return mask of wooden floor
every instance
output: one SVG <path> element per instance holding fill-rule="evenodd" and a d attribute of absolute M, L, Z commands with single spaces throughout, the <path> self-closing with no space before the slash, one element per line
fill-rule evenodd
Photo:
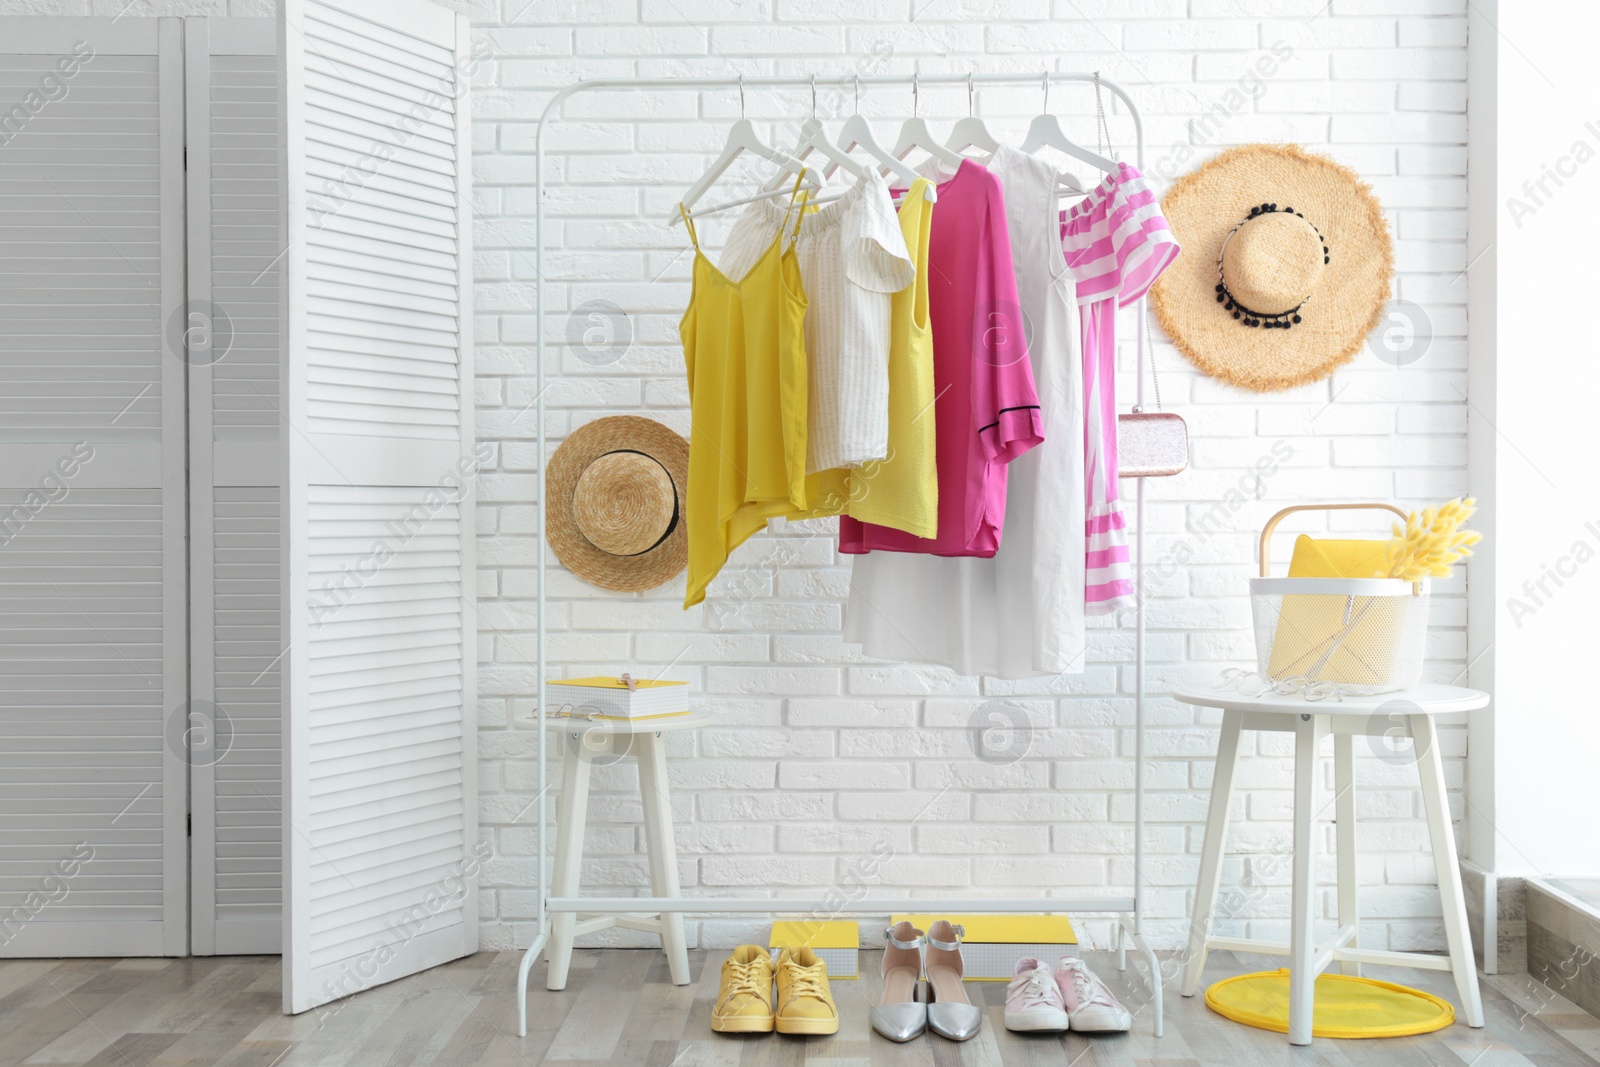
<path fill-rule="evenodd" d="M 328 1009 L 291 1018 L 280 1014 L 279 965 L 274 956 L 143 960 L 0 961 L 0 1065 L 45 1064 L 105 1067 L 458 1067 L 552 1063 L 674 1067 L 800 1064 L 1013 1065 L 1123 1065 L 1127 1067 L 1251 1067 L 1276 1064 L 1405 1067 L 1586 1067 L 1600 1062 L 1600 1023 L 1522 976 L 1489 978 L 1483 991 L 1489 1027 L 1475 1031 L 1459 1025 L 1424 1037 L 1373 1041 L 1318 1040 L 1310 1048 L 1292 1049 L 1281 1035 L 1248 1029 L 1209 1013 L 1201 998 L 1168 997 L 1166 1037 L 1152 1038 L 1147 1003 L 1132 969 L 1119 976 L 1106 953 L 1085 954 L 1136 1014 L 1132 1035 L 1017 1036 L 1002 1029 L 1003 983 L 969 984 L 975 998 L 989 1006 L 981 1036 L 961 1046 L 930 1036 L 899 1047 L 869 1032 L 866 1007 L 877 995 L 876 978 L 833 983 L 842 1018 L 841 1032 L 833 1038 L 723 1037 L 708 1030 L 722 952 L 691 952 L 693 985 L 673 987 L 661 953 L 641 950 L 578 950 L 567 991 L 545 992 L 542 962 L 534 967 L 528 1038 L 516 1037 L 515 953 L 484 953 L 354 997 Z M 1383 976 L 1454 998 L 1439 973 L 1385 968 Z M 1213 955 L 1207 980 L 1261 968 L 1267 960 Z M 877 953 L 863 953 L 864 969 L 876 974 Z"/>

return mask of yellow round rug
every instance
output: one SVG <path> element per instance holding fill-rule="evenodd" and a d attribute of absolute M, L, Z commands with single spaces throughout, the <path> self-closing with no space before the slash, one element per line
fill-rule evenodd
<path fill-rule="evenodd" d="M 1325 973 L 1316 978 L 1314 995 L 1313 1036 L 1344 1039 L 1403 1037 L 1441 1030 L 1455 1021 L 1452 1005 L 1437 996 L 1405 986 L 1362 977 Z M 1281 1033 L 1288 1032 L 1289 998 L 1289 970 L 1284 969 L 1242 975 L 1217 981 L 1206 990 L 1206 1005 L 1225 1018 L 1251 1026 Z"/>

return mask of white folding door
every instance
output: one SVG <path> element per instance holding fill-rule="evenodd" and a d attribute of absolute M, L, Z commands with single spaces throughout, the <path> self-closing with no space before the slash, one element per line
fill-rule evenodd
<path fill-rule="evenodd" d="M 184 306 L 182 28 L 180 19 L 16 19 L 8 19 L 0 46 L 0 694 L 0 956 L 171 955 L 187 951 L 186 723 L 185 363 L 174 343 Z"/>
<path fill-rule="evenodd" d="M 282 681 L 285 705 L 285 1011 L 297 1012 L 472 952 L 477 939 L 473 574 L 473 503 L 478 464 L 471 413 L 469 33 L 465 17 L 417 0 L 284 0 L 279 43 L 284 70 L 284 355 L 279 393 L 284 581 Z"/>
<path fill-rule="evenodd" d="M 188 365 L 190 461 L 190 720 L 192 951 L 196 954 L 273 953 L 280 951 L 282 918 L 281 878 L 283 841 L 280 670 L 282 656 L 279 504 L 279 283 L 282 257 L 277 34 L 273 19 L 185 19 L 185 74 L 187 162 L 187 306 L 183 347 Z"/>

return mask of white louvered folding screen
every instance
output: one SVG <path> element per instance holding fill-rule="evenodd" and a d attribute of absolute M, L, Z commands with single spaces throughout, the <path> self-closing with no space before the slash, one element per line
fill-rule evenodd
<path fill-rule="evenodd" d="M 278 395 L 280 223 L 278 88 L 275 22 L 270 19 L 185 19 L 188 168 L 188 211 L 191 599 L 192 799 L 192 949 L 197 955 L 280 952 L 282 851 L 280 643 Z"/>
<path fill-rule="evenodd" d="M 472 518 L 477 458 L 471 418 L 468 65 L 470 39 L 465 18 L 417 0 L 285 0 L 279 42 L 285 73 L 284 364 L 282 387 L 284 636 L 283 683 L 286 704 L 285 1009 L 295 1013 L 476 950 L 476 896 L 470 877 L 476 854 Z"/>
<path fill-rule="evenodd" d="M 0 956 L 173 955 L 187 951 L 185 709 L 186 625 L 184 364 L 167 329 L 181 315 L 183 296 L 182 28 L 179 19 L 16 19 L 7 20 L 0 53 L 0 603 Z"/>

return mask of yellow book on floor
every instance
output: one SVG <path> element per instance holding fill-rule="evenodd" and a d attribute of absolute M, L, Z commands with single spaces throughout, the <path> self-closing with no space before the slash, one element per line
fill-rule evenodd
<path fill-rule="evenodd" d="M 859 977 L 859 929 L 856 923 L 845 921 L 790 920 L 772 923 L 769 945 L 774 962 L 782 949 L 808 947 L 826 964 L 830 979 L 854 979 Z"/>
<path fill-rule="evenodd" d="M 1040 959 L 1053 967 L 1059 955 L 1075 954 L 1077 939 L 1069 917 L 1057 914 L 981 914 L 953 915 L 897 914 L 890 919 L 891 924 L 907 921 L 925 932 L 930 924 L 941 918 L 964 928 L 962 948 L 965 980 L 1010 980 L 1017 960 L 1028 955 Z"/>

